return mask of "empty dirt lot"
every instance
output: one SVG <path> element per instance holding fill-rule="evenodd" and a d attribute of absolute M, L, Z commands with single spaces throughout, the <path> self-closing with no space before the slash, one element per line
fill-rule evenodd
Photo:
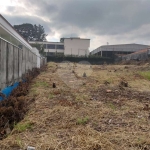
<path fill-rule="evenodd" d="M 28 107 L 28 111 L 23 120 L 13 126 L 15 127 L 7 137 L 0 141 L 0 150 L 23 150 L 27 149 L 27 146 L 33 146 L 37 150 L 150 150 L 150 85 L 149 76 L 150 64 L 138 65 L 98 65 L 82 64 L 68 63 L 58 64 L 51 62 L 47 65 L 47 70 L 39 75 L 32 81 L 29 93 L 26 97 L 26 99 L 35 99 Z M 53 88 L 53 83 L 56 83 L 56 88 Z"/>

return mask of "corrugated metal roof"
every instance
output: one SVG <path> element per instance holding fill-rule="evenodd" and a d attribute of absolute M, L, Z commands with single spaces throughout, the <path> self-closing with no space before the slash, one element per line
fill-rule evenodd
<path fill-rule="evenodd" d="M 134 44 L 130 43 L 132 44 L 124 44 L 110 45 L 105 45 L 101 46 L 96 49 L 92 51 L 91 50 L 91 54 L 95 54 L 101 51 L 125 51 L 130 52 L 128 51 L 133 52 L 138 51 L 142 49 L 148 48 L 149 46 L 148 45 L 138 44 L 132 43 Z"/>

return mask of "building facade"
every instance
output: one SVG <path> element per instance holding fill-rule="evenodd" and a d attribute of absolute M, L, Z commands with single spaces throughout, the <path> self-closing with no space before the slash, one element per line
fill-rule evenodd
<path fill-rule="evenodd" d="M 30 41 L 30 45 L 31 44 L 35 46 L 39 45 L 40 46 L 39 49 L 44 49 L 44 51 L 47 57 L 48 56 L 53 56 L 57 54 L 58 55 L 63 55 L 64 53 L 64 43 L 60 42 L 50 42 L 42 41 L 44 42 L 34 41 Z"/>
<path fill-rule="evenodd" d="M 44 48 L 44 53 L 45 51 L 46 56 L 65 55 L 66 56 L 70 55 L 75 56 L 87 56 L 89 55 L 90 39 L 76 38 L 62 38 L 61 37 L 60 42 L 42 42 L 34 41 L 30 41 L 30 44 L 38 45 L 39 43 L 41 49 Z"/>
<path fill-rule="evenodd" d="M 89 55 L 90 39 L 74 38 L 61 38 L 61 41 L 64 42 L 64 48 L 65 46 L 64 55 L 82 56 L 87 56 Z"/>

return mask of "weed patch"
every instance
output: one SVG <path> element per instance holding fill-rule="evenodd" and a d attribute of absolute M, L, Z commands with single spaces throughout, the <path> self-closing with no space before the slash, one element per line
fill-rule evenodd
<path fill-rule="evenodd" d="M 54 98 L 54 95 L 53 94 L 49 94 L 48 98 L 50 99 Z"/>
<path fill-rule="evenodd" d="M 88 123 L 89 119 L 89 117 L 85 117 L 83 118 L 78 118 L 77 120 L 77 124 L 80 125 L 84 125 Z"/>
<path fill-rule="evenodd" d="M 47 82 L 44 81 L 42 82 L 43 81 L 39 82 L 40 81 L 37 82 L 32 86 L 37 87 L 48 87 L 49 86 Z"/>
<path fill-rule="evenodd" d="M 15 125 L 15 129 L 19 132 L 22 132 L 28 129 L 32 129 L 33 124 L 29 122 L 25 122 L 27 123 L 19 123 Z"/>
<path fill-rule="evenodd" d="M 20 138 L 21 137 L 17 137 L 16 139 L 16 143 L 21 149 L 23 146 L 22 142 Z"/>
<path fill-rule="evenodd" d="M 150 71 L 146 71 L 144 72 L 139 72 L 139 75 L 143 76 L 144 78 L 150 80 Z"/>
<path fill-rule="evenodd" d="M 114 109 L 115 111 L 116 107 L 113 103 L 109 102 L 108 105 L 113 111 Z"/>

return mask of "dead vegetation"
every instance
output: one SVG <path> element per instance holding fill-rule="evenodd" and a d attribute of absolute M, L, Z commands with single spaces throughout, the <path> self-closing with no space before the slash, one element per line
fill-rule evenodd
<path fill-rule="evenodd" d="M 26 81 L 19 82 L 19 86 L 15 89 L 12 91 L 11 95 L 7 98 L 3 95 L 4 100 L 0 102 L 0 140 L 1 140 L 9 135 L 11 131 L 19 121 L 23 119 L 26 112 L 27 112 L 29 104 L 34 101 L 34 98 L 30 98 L 30 99 L 25 96 L 29 93 L 29 87 L 33 78 L 34 78 L 40 73 L 40 69 L 35 69 L 33 71 L 28 73 L 26 76 Z M 43 68 L 41 69 L 42 71 L 43 69 Z"/>
<path fill-rule="evenodd" d="M 43 72 L 32 81 L 30 90 L 27 95 L 28 98 L 33 98 L 34 102 L 30 103 L 27 113 L 22 121 L 17 124 L 8 137 L 0 141 L 0 149 L 5 150 L 13 150 L 20 149 L 25 150 L 28 146 L 32 146 L 36 148 L 36 150 L 121 150 L 150 150 L 150 82 L 138 73 L 141 71 L 146 71 L 149 69 L 149 65 L 106 65 L 92 66 L 92 75 L 89 69 L 90 75 L 84 70 L 84 66 L 76 67 L 76 64 L 71 64 L 72 68 L 67 68 L 66 66 L 53 63 L 49 63 L 47 70 Z M 82 77 L 85 71 L 86 76 Z M 54 88 L 54 82 L 57 87 Z"/>

